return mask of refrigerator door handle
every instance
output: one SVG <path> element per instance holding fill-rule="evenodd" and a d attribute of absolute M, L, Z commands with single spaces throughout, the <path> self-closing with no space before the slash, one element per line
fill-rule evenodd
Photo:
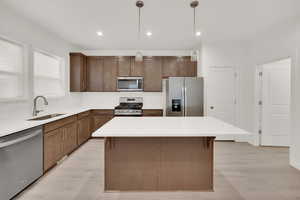
<path fill-rule="evenodd" d="M 181 96 L 183 97 L 181 97 L 182 99 L 182 116 L 185 116 L 185 87 L 182 87 L 182 92 L 181 90 L 182 94 Z"/>
<path fill-rule="evenodd" d="M 187 95 L 186 91 L 187 91 L 186 87 L 184 87 L 184 116 L 187 116 Z"/>

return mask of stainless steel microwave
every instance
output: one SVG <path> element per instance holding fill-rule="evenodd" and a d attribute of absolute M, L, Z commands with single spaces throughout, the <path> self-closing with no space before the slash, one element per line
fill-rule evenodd
<path fill-rule="evenodd" d="M 143 77 L 118 77 L 117 80 L 117 90 L 120 91 L 129 91 L 134 92 L 143 91 Z"/>

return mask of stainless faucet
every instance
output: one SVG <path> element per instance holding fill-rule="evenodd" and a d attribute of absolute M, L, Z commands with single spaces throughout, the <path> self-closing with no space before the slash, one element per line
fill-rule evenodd
<path fill-rule="evenodd" d="M 48 105 L 48 101 L 47 101 L 46 97 L 42 96 L 36 96 L 34 99 L 33 114 L 33 116 L 38 116 L 36 115 L 44 110 L 37 110 L 37 101 L 40 97 L 41 98 L 44 100 L 44 105 Z"/>

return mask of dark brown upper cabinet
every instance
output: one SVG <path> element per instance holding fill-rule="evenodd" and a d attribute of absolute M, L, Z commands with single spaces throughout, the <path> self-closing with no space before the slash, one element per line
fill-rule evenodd
<path fill-rule="evenodd" d="M 104 89 L 104 77 L 103 79 L 104 71 L 104 61 L 103 57 L 90 56 L 88 57 L 87 58 L 87 91 L 90 92 L 102 92 Z"/>
<path fill-rule="evenodd" d="M 86 91 L 86 81 L 87 77 L 86 56 L 80 53 L 70 53 L 70 91 L 73 92 L 81 92 Z"/>
<path fill-rule="evenodd" d="M 131 57 L 127 56 L 119 56 L 118 58 L 117 56 L 118 64 L 118 76 L 131 76 Z"/>
<path fill-rule="evenodd" d="M 162 90 L 162 58 L 160 57 L 144 57 L 143 66 L 144 64 L 144 91 L 147 92 L 161 92 Z"/>
<path fill-rule="evenodd" d="M 106 92 L 113 92 L 117 91 L 117 86 L 118 68 L 118 58 L 114 56 L 106 56 L 108 57 L 103 57 L 104 61 L 103 70 L 103 78 L 104 84 L 103 91 Z"/>
<path fill-rule="evenodd" d="M 134 56 L 86 56 L 80 53 L 70 53 L 70 91 L 73 92 L 117 92 L 117 76 L 139 76 L 144 77 L 144 92 L 162 92 L 162 78 L 175 77 L 197 77 L 197 62 L 191 62 L 189 56 L 180 57 L 174 56 L 165 56 L 161 57 L 157 56 L 146 56 L 142 62 L 136 62 Z"/>
<path fill-rule="evenodd" d="M 163 57 L 163 65 L 162 74 L 163 78 L 174 77 L 180 76 L 180 70 L 178 66 L 178 57 L 170 56 L 166 57 Z"/>
<path fill-rule="evenodd" d="M 137 76 L 135 77 L 144 76 L 144 67 L 143 62 L 139 62 L 135 61 L 135 57 L 131 57 L 131 76 Z"/>
<path fill-rule="evenodd" d="M 131 56 L 121 56 L 119 57 L 118 58 L 118 75 L 121 76 L 129 76 L 133 77 L 138 76 L 142 76 L 144 75 L 144 71 L 143 62 L 137 62 L 135 61 L 135 57 Z"/>
<path fill-rule="evenodd" d="M 180 57 L 177 59 L 179 70 L 180 71 L 179 76 L 184 77 L 196 77 L 197 75 L 197 62 L 192 62 L 190 56 L 186 56 L 184 57 Z"/>
<path fill-rule="evenodd" d="M 197 75 L 197 62 L 192 62 L 189 56 L 179 57 L 171 56 L 167 56 L 169 57 L 163 57 L 163 78 L 174 77 L 196 77 Z"/>

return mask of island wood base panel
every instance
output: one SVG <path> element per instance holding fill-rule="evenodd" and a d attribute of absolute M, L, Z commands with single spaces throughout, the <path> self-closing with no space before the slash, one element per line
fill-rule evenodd
<path fill-rule="evenodd" d="M 145 137 L 132 137 L 128 138 L 122 137 L 110 137 L 105 139 L 105 191 L 213 191 L 213 161 L 214 137 L 173 137 L 163 138 L 157 137 L 153 138 Z"/>

